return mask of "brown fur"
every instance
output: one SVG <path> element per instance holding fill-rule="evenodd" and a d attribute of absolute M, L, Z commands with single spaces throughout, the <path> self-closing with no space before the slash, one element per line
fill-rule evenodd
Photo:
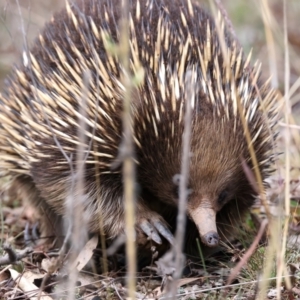
<path fill-rule="evenodd" d="M 121 168 L 111 171 L 111 165 L 116 159 L 122 134 L 121 116 L 122 108 L 122 94 L 117 83 L 122 72 L 117 61 L 105 49 L 102 39 L 95 36 L 90 21 L 90 17 L 98 28 L 108 28 L 111 39 L 117 43 L 119 34 L 117 27 L 121 13 L 120 0 L 79 0 L 72 7 L 72 12 L 78 21 L 77 26 L 65 10 L 54 16 L 53 21 L 48 24 L 30 51 L 36 62 L 32 60 L 29 67 L 17 67 L 22 76 L 13 71 L 2 96 L 1 114 L 7 116 L 14 124 L 0 127 L 0 149 L 2 154 L 11 156 L 1 168 L 2 172 L 17 175 L 16 170 L 21 170 L 22 182 L 27 182 L 34 191 L 29 197 L 42 206 L 50 206 L 57 216 L 64 215 L 64 202 L 68 195 L 72 180 L 70 169 L 60 148 L 55 143 L 45 115 L 57 132 L 57 140 L 66 153 L 72 156 L 75 167 L 77 130 L 73 123 L 77 122 L 78 96 L 75 89 L 81 90 L 77 80 L 69 70 L 68 65 L 81 79 L 84 67 L 79 67 L 83 61 L 92 72 L 91 93 L 94 97 L 88 105 L 88 117 L 93 123 L 96 109 L 95 99 L 100 95 L 104 101 L 99 100 L 96 122 L 95 136 L 106 142 L 99 142 L 93 136 L 92 151 L 87 160 L 85 177 L 87 198 L 85 204 L 90 213 L 90 232 L 99 231 L 99 217 L 103 218 L 104 229 L 108 237 L 117 237 L 124 229 L 123 192 Z M 189 187 L 192 191 L 187 206 L 192 209 L 205 204 L 217 211 L 217 222 L 219 233 L 223 239 L 230 238 L 245 212 L 253 203 L 255 192 L 246 177 L 241 164 L 243 158 L 253 168 L 240 117 L 234 110 L 234 106 L 225 76 L 225 68 L 214 23 L 210 16 L 196 4 L 192 4 L 194 17 L 189 14 L 186 1 L 141 0 L 141 17 L 136 19 L 136 1 L 132 0 L 131 8 L 140 64 L 146 71 L 144 83 L 135 90 L 133 105 L 135 116 L 136 157 L 138 162 L 137 177 L 139 192 L 137 207 L 137 219 L 157 217 L 169 224 L 174 232 L 177 209 L 177 196 L 174 192 L 173 176 L 180 172 L 183 124 L 181 116 L 184 112 L 180 107 L 184 102 L 184 87 L 179 85 L 180 97 L 173 111 L 170 84 L 166 83 L 168 93 L 165 102 L 162 95 L 162 85 L 157 79 L 162 65 L 158 62 L 156 69 L 152 67 L 157 39 L 162 45 L 159 53 L 164 66 L 176 69 L 178 75 L 184 46 L 188 35 L 190 39 L 189 49 L 183 68 L 184 72 L 193 64 L 199 74 L 201 73 L 199 50 L 203 55 L 208 37 L 211 41 L 211 59 L 205 69 L 206 75 L 214 93 L 214 101 L 207 91 L 203 90 L 202 81 L 197 82 L 198 90 L 193 111 Z M 257 82 L 263 104 L 254 109 L 254 117 L 247 123 L 252 138 L 262 125 L 262 130 L 253 144 L 263 178 L 267 177 L 272 160 L 275 96 L 269 87 Z M 250 100 L 244 105 L 246 113 L 258 95 L 251 82 L 256 73 L 250 68 L 243 68 L 243 60 L 234 84 L 238 87 L 242 79 L 248 81 L 250 88 L 245 92 Z M 166 38 L 159 41 L 157 27 L 161 19 L 170 26 L 170 36 L 168 50 L 163 47 Z M 217 61 L 221 71 L 221 85 L 225 92 L 225 106 L 222 102 L 216 79 L 216 65 Z M 90 61 L 96 62 L 100 59 L 111 78 L 107 81 L 102 70 L 98 70 Z M 189 240 L 195 240 L 197 233 L 193 223 L 189 221 Z M 230 36 L 226 34 L 226 42 L 232 54 L 236 46 Z M 96 183 L 96 167 L 100 172 L 100 188 Z M 70 103 L 72 108 L 66 108 L 56 104 L 65 102 Z M 63 126 L 54 120 L 54 116 L 68 124 Z M 227 195 L 222 203 L 218 200 L 225 190 Z M 110 122 L 98 109 L 102 109 L 110 116 Z M 172 77 L 172 72 L 166 70 L 166 81 Z M 40 103 L 49 108 L 50 112 L 40 109 Z M 236 55 L 232 70 L 238 68 Z M 21 145 L 28 150 L 16 149 L 15 144 Z M 88 124 L 88 130 L 92 133 L 94 125 Z M 210 36 L 207 36 L 207 24 L 210 24 Z M 185 13 L 186 27 L 181 15 Z M 109 95 L 104 86 L 111 87 Z M 270 111 L 263 113 L 263 105 Z M 151 2 L 153 6 L 151 11 L 147 4 Z M 57 48 L 63 53 L 64 58 L 58 53 Z M 5 109 L 4 104 L 9 106 L 12 110 Z M 109 16 L 105 20 L 105 10 Z M 156 118 L 156 108 L 160 116 Z M 208 203 L 202 203 L 204 199 L 208 199 Z M 114 60 L 113 66 L 108 59 Z M 46 103 L 46 97 L 52 100 Z M 39 124 L 42 128 L 31 124 Z M 74 52 L 73 45 L 78 51 Z"/>

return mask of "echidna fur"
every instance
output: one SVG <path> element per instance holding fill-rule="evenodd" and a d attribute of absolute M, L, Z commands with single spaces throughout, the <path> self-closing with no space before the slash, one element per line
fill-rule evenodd
<path fill-rule="evenodd" d="M 242 50 L 222 25 L 222 32 L 230 68 L 226 64 L 215 22 L 194 0 L 131 0 L 129 22 L 130 48 L 130 68 L 132 78 L 142 67 L 145 79 L 132 92 L 132 104 L 137 172 L 138 197 L 136 206 L 137 226 L 140 219 L 160 220 L 174 232 L 177 209 L 177 197 L 173 177 L 180 172 L 185 95 L 185 75 L 190 72 L 197 87 L 195 98 L 192 103 L 192 127 L 188 209 L 192 210 L 202 205 L 211 207 L 217 214 L 217 228 L 222 239 L 229 239 L 242 221 L 242 217 L 253 203 L 257 192 L 249 182 L 242 166 L 242 160 L 253 170 L 253 166 L 238 107 L 240 102 L 263 180 L 270 174 L 274 158 L 275 127 L 277 116 L 277 93 L 266 83 L 260 81 L 260 64 L 250 65 L 250 58 L 245 59 Z M 23 54 L 23 64 L 16 66 L 7 81 L 1 97 L 0 114 L 0 168 L 2 176 L 9 175 L 21 182 L 28 199 L 43 211 L 52 212 L 47 222 L 52 223 L 48 232 L 61 233 L 61 218 L 64 214 L 64 203 L 74 179 L 62 150 L 76 163 L 76 148 L 79 142 L 77 135 L 80 117 L 79 109 L 85 85 L 84 74 L 90 71 L 86 101 L 85 135 L 88 142 L 85 175 L 85 216 L 89 221 L 89 232 L 98 232 L 101 218 L 107 238 L 113 238 L 124 232 L 123 184 L 121 168 L 110 168 L 117 158 L 122 135 L 121 113 L 123 108 L 124 88 L 122 77 L 127 76 L 117 54 L 109 49 L 108 44 L 118 43 L 120 35 L 121 0 L 80 0 L 68 3 L 63 11 L 55 15 L 37 38 L 32 48 Z M 188 222 L 187 244 L 198 237 L 197 229 L 193 222 Z"/>

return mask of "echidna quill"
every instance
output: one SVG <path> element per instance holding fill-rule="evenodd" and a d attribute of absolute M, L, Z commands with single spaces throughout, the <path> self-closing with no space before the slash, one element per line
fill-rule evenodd
<path fill-rule="evenodd" d="M 211 247 L 217 246 L 220 240 L 230 238 L 241 222 L 241 218 L 254 201 L 257 191 L 249 182 L 245 173 L 243 162 L 251 169 L 255 168 L 251 159 L 239 108 L 240 103 L 263 180 L 270 174 L 273 160 L 277 103 L 276 94 L 267 83 L 261 83 L 259 63 L 252 67 L 232 37 L 224 30 L 224 40 L 228 61 L 224 58 L 215 21 L 193 0 L 131 0 L 129 21 L 130 55 L 130 69 L 133 76 L 141 66 L 144 72 L 144 80 L 133 90 L 132 103 L 135 151 L 137 166 L 137 183 L 139 192 L 136 207 L 136 227 L 139 244 L 147 237 L 159 245 L 165 239 L 171 242 L 178 198 L 173 176 L 180 173 L 182 153 L 182 138 L 186 90 L 185 83 L 186 75 L 189 71 L 197 88 L 192 104 L 192 120 L 190 169 L 189 174 L 187 212 L 193 226 L 204 245 Z M 84 206 L 88 215 L 90 232 L 100 232 L 100 217 L 108 240 L 124 232 L 124 220 L 122 168 L 112 169 L 117 158 L 122 136 L 121 116 L 123 108 L 124 89 L 122 78 L 126 75 L 118 56 L 106 47 L 108 38 L 117 45 L 120 37 L 121 0 L 80 0 L 68 3 L 63 11 L 55 15 L 35 41 L 34 46 L 23 54 L 23 64 L 14 68 L 1 96 L 0 127 L 1 174 L 15 177 L 28 198 L 47 214 L 48 232 L 61 233 L 60 222 L 64 215 L 64 203 L 69 194 L 73 178 L 69 163 L 64 156 L 62 148 L 76 166 L 76 150 L 79 140 L 77 135 L 83 91 L 85 87 L 84 75 L 88 70 L 90 74 L 86 95 L 86 130 L 85 193 Z"/>

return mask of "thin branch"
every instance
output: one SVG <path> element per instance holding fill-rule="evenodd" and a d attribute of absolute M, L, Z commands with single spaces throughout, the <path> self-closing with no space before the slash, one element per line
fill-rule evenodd
<path fill-rule="evenodd" d="M 23 250 L 17 252 L 8 244 L 4 244 L 3 247 L 3 249 L 7 254 L 1 257 L 0 258 L 0 266 L 11 264 L 15 264 L 16 263 L 22 259 L 29 256 L 33 251 L 34 250 L 30 247 L 28 247 Z"/>
<path fill-rule="evenodd" d="M 231 35 L 234 39 L 236 43 L 239 48 L 241 47 L 235 31 L 232 23 L 227 13 L 227 12 L 222 3 L 220 0 L 214 0 L 215 4 L 218 8 L 226 24 L 226 26 L 229 31 Z"/>
<path fill-rule="evenodd" d="M 181 172 L 179 184 L 179 201 L 178 205 L 177 226 L 175 237 L 174 247 L 175 261 L 175 267 L 174 280 L 171 286 L 171 292 L 173 296 L 175 296 L 177 287 L 176 282 L 181 276 L 184 261 L 182 252 L 185 233 L 186 221 L 186 206 L 188 194 L 188 189 L 187 189 L 189 173 L 190 151 L 190 146 L 192 126 L 192 107 L 195 102 L 196 84 L 196 71 L 192 68 L 187 70 L 185 77 L 185 105 L 184 128 L 182 139 L 182 155 Z"/>
<path fill-rule="evenodd" d="M 129 299 L 135 299 L 136 283 L 136 256 L 135 233 L 135 192 L 134 194 L 135 176 L 134 147 L 133 142 L 133 129 L 134 127 L 131 108 L 132 79 L 130 75 L 129 56 L 129 0 L 122 0 L 122 17 L 120 23 L 120 31 L 121 29 L 119 52 L 120 50 L 120 61 L 122 62 L 122 66 L 124 70 L 123 77 L 123 83 L 125 87 L 123 113 L 122 119 L 124 139 L 123 139 L 120 150 L 120 155 L 123 161 L 124 202 L 125 218 L 126 248 L 126 257 L 128 265 L 127 274 L 127 279 L 128 295 Z"/>

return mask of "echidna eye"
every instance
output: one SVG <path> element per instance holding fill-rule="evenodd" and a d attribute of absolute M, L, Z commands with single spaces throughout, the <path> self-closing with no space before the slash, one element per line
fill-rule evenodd
<path fill-rule="evenodd" d="M 218 203 L 221 205 L 224 204 L 228 195 L 228 194 L 227 190 L 223 190 L 219 195 L 218 199 Z"/>

